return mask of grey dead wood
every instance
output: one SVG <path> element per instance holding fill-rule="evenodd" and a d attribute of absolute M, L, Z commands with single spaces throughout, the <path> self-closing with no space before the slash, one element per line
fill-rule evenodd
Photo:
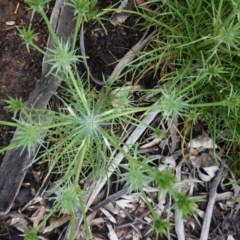
<path fill-rule="evenodd" d="M 20 148 L 9 151 L 5 154 L 2 164 L 0 168 L 0 214 L 6 214 L 10 209 L 18 193 L 27 171 L 27 167 L 38 153 L 40 146 L 37 146 L 34 153 L 30 155 L 27 151 L 24 151 Z M 40 109 L 44 109 L 47 105 L 52 96 L 56 91 L 60 83 L 59 79 L 52 75 L 47 75 L 48 71 L 49 73 L 50 66 L 43 57 L 42 72 L 42 76 L 40 80 L 31 94 L 27 102 L 27 106 L 31 109 L 35 108 Z M 73 34 L 74 27 L 73 14 L 72 10 L 69 6 L 65 5 L 64 0 L 57 0 L 53 9 L 50 21 L 58 36 L 65 42 L 71 38 Z M 47 49 L 53 49 L 53 43 L 49 37 L 47 45 Z M 14 135 L 16 136 L 17 129 Z M 24 118 L 22 115 L 20 118 Z M 12 140 L 14 142 L 14 136 Z"/>
<path fill-rule="evenodd" d="M 209 232 L 212 218 L 214 205 L 215 205 L 217 193 L 217 189 L 220 183 L 222 174 L 225 168 L 225 165 L 223 161 L 219 158 L 221 163 L 220 168 L 218 171 L 218 172 L 211 184 L 210 189 L 208 203 L 205 214 L 201 232 L 200 239 L 201 240 L 205 240 L 209 239 Z"/>
<path fill-rule="evenodd" d="M 175 229 L 178 240 L 183 240 L 187 239 L 185 237 L 184 222 L 182 214 L 180 210 L 179 209 L 175 209 L 175 217 L 174 215 L 175 221 Z M 178 167 L 177 165 L 176 172 L 176 176 L 179 182 L 181 181 L 181 174 L 182 164 L 180 163 Z M 181 192 L 181 188 L 182 187 L 178 186 L 178 191 Z"/>

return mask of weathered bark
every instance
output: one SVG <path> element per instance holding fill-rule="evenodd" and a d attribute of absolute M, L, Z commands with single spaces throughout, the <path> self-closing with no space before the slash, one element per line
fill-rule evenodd
<path fill-rule="evenodd" d="M 35 150 L 34 154 L 30 154 L 26 151 L 22 151 L 22 149 L 16 149 L 6 152 L 2 164 L 0 168 L 0 214 L 4 214 L 9 211 L 18 193 L 23 181 L 27 171 L 27 167 L 38 153 L 40 146 L 37 146 Z M 31 94 L 27 102 L 27 106 L 31 108 L 44 109 L 47 105 L 52 96 L 56 91 L 60 83 L 59 79 L 52 75 L 46 76 L 50 68 L 49 64 L 47 63 L 45 58 L 43 58 L 42 71 L 42 76 L 40 80 L 37 84 L 34 90 Z M 60 38 L 64 41 L 70 40 L 73 34 L 74 26 L 73 14 L 72 10 L 69 6 L 65 5 L 64 0 L 56 0 L 56 2 L 52 12 L 51 19 L 51 23 L 57 34 Z M 49 37 L 47 45 L 47 49 L 54 48 L 51 40 Z M 12 140 L 14 142 L 14 136 Z"/>

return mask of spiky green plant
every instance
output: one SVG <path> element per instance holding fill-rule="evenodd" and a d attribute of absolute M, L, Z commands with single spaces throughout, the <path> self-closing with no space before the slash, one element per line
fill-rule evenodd
<path fill-rule="evenodd" d="M 159 33 L 155 37 L 150 46 L 150 50 L 140 54 L 138 59 L 132 64 L 129 70 L 134 78 L 141 75 L 142 69 L 155 69 L 155 78 L 159 78 L 158 84 L 159 90 L 159 104 L 169 103 L 169 114 L 174 116 L 173 109 L 177 115 L 185 116 L 194 109 L 198 112 L 198 119 L 203 120 L 209 127 L 209 131 L 213 136 L 226 139 L 226 131 L 228 134 L 228 140 L 238 143 L 240 126 L 238 120 L 240 89 L 239 78 L 240 66 L 239 62 L 240 52 L 240 48 L 239 39 L 240 35 L 239 2 L 234 0 L 222 1 L 224 0 L 212 1 L 190 1 L 160 0 L 149 0 L 148 5 L 154 4 L 155 8 L 145 13 L 140 9 L 136 14 L 145 19 L 141 26 L 159 28 Z M 166 74 L 160 75 L 161 72 Z M 184 107 L 180 102 L 184 103 Z"/>
<path fill-rule="evenodd" d="M 21 147 L 32 153 L 38 145 L 43 146 L 40 154 L 34 161 L 48 161 L 49 174 L 53 173 L 57 175 L 58 179 L 50 192 L 55 202 L 54 207 L 37 229 L 43 225 L 54 211 L 58 210 L 72 214 L 70 239 L 73 238 L 75 226 L 75 211 L 80 208 L 84 215 L 84 199 L 87 194 L 79 182 L 90 178 L 94 181 L 101 173 L 106 173 L 115 149 L 123 153 L 127 162 L 124 166 L 125 172 L 122 177 L 129 189 L 141 192 L 144 199 L 153 217 L 153 227 L 157 235 L 161 236 L 165 235 L 170 226 L 168 222 L 159 218 L 144 192 L 143 188 L 151 183 L 174 198 L 176 208 L 181 209 L 183 217 L 190 214 L 194 203 L 176 190 L 174 185 L 176 178 L 168 169 L 160 172 L 151 166 L 145 157 L 139 155 L 136 148 L 127 154 L 124 149 L 124 142 L 128 135 L 127 126 L 141 124 L 141 113 L 145 114 L 158 110 L 162 117 L 162 121 L 179 118 L 194 121 L 203 120 L 207 123 L 212 134 L 217 135 L 232 142 L 239 140 L 239 133 L 240 128 L 238 119 L 240 96 L 239 73 L 239 37 L 240 4 L 234 0 L 230 0 L 223 4 L 223 0 L 214 1 L 200 0 L 195 1 L 159 0 L 148 0 L 147 5 L 155 4 L 153 9 L 146 12 L 142 9 L 134 13 L 144 22 L 145 29 L 152 27 L 159 30 L 144 53 L 139 53 L 138 58 L 129 65 L 129 71 L 133 79 L 149 69 L 154 69 L 159 82 L 155 88 L 144 92 L 148 95 L 154 93 L 152 104 L 147 104 L 142 107 L 136 103 L 132 104 L 126 93 L 117 98 L 117 103 L 121 108 L 114 107 L 114 83 L 105 86 L 105 92 L 95 93 L 102 97 L 96 100 L 91 91 L 91 86 L 85 76 L 80 76 L 75 70 L 76 64 L 81 60 L 81 56 L 76 56 L 76 45 L 79 29 L 83 23 L 91 18 L 95 19 L 101 16 L 97 11 L 96 7 L 97 1 L 73 0 L 68 4 L 73 8 L 76 24 L 72 42 L 63 42 L 56 35 L 44 10 L 47 0 L 25 0 L 34 13 L 39 13 L 45 22 L 54 43 L 54 50 L 46 51 L 35 44 L 34 39 L 36 35 L 31 28 L 24 28 L 20 30 L 20 34 L 28 49 L 34 48 L 45 56 L 51 66 L 49 74 L 54 74 L 62 80 L 63 95 L 58 96 L 61 103 L 57 112 L 52 110 L 31 110 L 17 101 L 8 100 L 9 108 L 13 110 L 14 116 L 13 122 L 0 121 L 0 124 L 18 128 L 15 140 L 7 147 L 1 150 L 2 153 L 8 149 Z M 30 239 L 37 234 L 33 229 L 26 237 Z M 91 237 L 87 227 L 86 214 L 84 216 L 87 235 Z M 21 109 L 21 119 L 16 121 L 15 117 Z M 160 132 L 149 126 L 154 133 Z M 158 68 L 162 68 L 161 74 Z M 130 149 L 135 147 L 126 146 Z"/>

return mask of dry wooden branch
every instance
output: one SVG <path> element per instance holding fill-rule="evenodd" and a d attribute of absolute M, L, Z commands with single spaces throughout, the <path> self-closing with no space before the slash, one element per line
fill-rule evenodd
<path fill-rule="evenodd" d="M 205 214 L 201 232 L 200 240 L 207 240 L 208 238 L 211 221 L 213 212 L 214 205 L 216 200 L 217 192 L 217 188 L 220 182 L 221 178 L 221 176 L 225 167 L 223 162 L 221 160 L 221 165 L 219 170 L 216 176 L 211 185 L 211 188 L 209 194 L 209 198 L 207 208 Z"/>
<path fill-rule="evenodd" d="M 0 214 L 4 214 L 9 211 L 18 193 L 27 171 L 27 166 L 29 166 L 32 161 L 37 154 L 39 150 L 40 146 L 37 146 L 34 154 L 30 154 L 26 151 L 22 151 L 21 148 L 16 149 L 6 152 L 4 159 L 0 168 Z M 30 109 L 34 108 L 41 109 L 45 108 L 49 101 L 52 96 L 57 89 L 60 83 L 59 79 L 52 75 L 46 76 L 50 69 L 50 65 L 44 61 L 46 60 L 44 57 L 42 68 L 42 77 L 27 101 L 27 105 Z M 53 9 L 50 21 L 57 34 L 63 41 L 67 41 L 71 37 L 73 33 L 74 27 L 73 15 L 71 7 L 65 5 L 65 0 L 57 0 Z M 53 46 L 51 39 L 49 37 L 47 45 L 47 49 L 51 49 Z M 12 140 L 14 142 L 14 136 Z"/>
<path fill-rule="evenodd" d="M 178 239 L 179 240 L 185 240 L 185 235 L 184 226 L 183 217 L 181 211 L 178 209 L 176 209 L 175 212 L 175 229 Z M 176 176 L 179 182 L 180 180 L 181 182 L 181 170 L 182 164 L 178 164 L 180 165 L 176 168 Z M 178 191 L 181 192 L 181 187 L 178 187 Z"/>

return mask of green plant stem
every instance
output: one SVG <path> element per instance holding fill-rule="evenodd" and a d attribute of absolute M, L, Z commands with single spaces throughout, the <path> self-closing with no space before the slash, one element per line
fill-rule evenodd
<path fill-rule="evenodd" d="M 221 16 L 222 10 L 223 0 L 220 0 L 217 11 L 217 15 L 215 21 L 216 25 L 213 23 L 215 30 L 215 34 L 218 28 L 219 30 L 219 24 L 221 21 Z M 212 3 L 213 7 L 215 5 L 215 1 L 213 0 Z"/>
<path fill-rule="evenodd" d="M 73 213 L 70 220 L 70 229 L 69 238 L 70 240 L 74 239 L 75 230 L 76 222 L 76 218 L 74 213 Z"/>
<path fill-rule="evenodd" d="M 221 45 L 220 44 L 219 49 L 226 54 L 237 56 L 240 56 L 240 51 L 233 51 L 225 48 L 225 47 Z"/>
<path fill-rule="evenodd" d="M 166 24 L 161 21 L 158 20 L 160 19 L 156 19 L 153 17 L 149 17 L 148 15 L 140 13 L 141 12 L 135 13 L 137 12 L 133 12 L 135 14 L 146 20 L 146 21 L 151 23 L 154 24 L 159 27 L 159 26 L 166 29 L 174 35 L 177 33 L 174 32 L 174 28 L 173 28 L 167 24 Z M 163 16 L 167 14 L 171 15 L 171 13 L 164 13 L 162 14 Z M 126 12 L 130 12 L 132 11 L 123 11 Z"/>
<path fill-rule="evenodd" d="M 61 121 L 63 122 L 55 123 L 45 126 L 42 126 L 42 130 L 55 129 L 53 128 L 61 127 L 69 125 L 73 124 L 72 123 L 71 121 Z"/>
<path fill-rule="evenodd" d="M 111 119 L 116 119 L 121 117 L 128 116 L 132 114 L 142 112 L 154 110 L 153 108 L 155 107 L 151 106 L 149 107 L 140 107 L 132 108 L 122 109 L 120 112 L 118 109 L 114 110 L 111 113 L 111 109 L 108 113 L 108 111 L 104 114 L 100 115 L 101 117 L 101 121 L 105 122 L 106 121 L 113 120 Z"/>
<path fill-rule="evenodd" d="M 198 50 L 204 49 L 208 47 L 209 46 L 214 45 L 212 44 L 217 44 L 218 42 L 218 37 L 212 37 L 212 38 L 204 40 L 203 42 L 196 44 L 195 49 Z"/>
<path fill-rule="evenodd" d="M 19 125 L 17 123 L 13 122 L 4 121 L 0 120 L 0 125 L 2 125 L 12 127 L 16 127 Z"/>
<path fill-rule="evenodd" d="M 74 30 L 73 38 L 72 42 L 71 51 L 74 51 L 76 46 L 76 43 L 78 39 L 78 33 L 82 23 L 82 17 L 78 15 L 77 17 L 76 24 Z M 83 57 L 85 57 L 84 55 Z"/>
<path fill-rule="evenodd" d="M 89 146 L 89 142 L 87 138 L 86 138 L 84 139 L 83 139 L 82 143 L 78 150 L 78 152 L 75 157 L 73 161 L 75 161 L 77 163 L 76 166 L 76 171 L 75 184 L 77 185 L 79 184 L 80 174 L 82 170 L 83 163 L 85 156 L 87 149 L 88 151 Z"/>
<path fill-rule="evenodd" d="M 157 219 L 157 216 L 154 210 L 154 209 L 150 203 L 146 194 L 142 188 L 140 191 L 145 203 L 147 204 L 147 206 L 153 217 L 153 219 Z"/>
<path fill-rule="evenodd" d="M 197 80 L 195 81 L 191 81 L 190 84 L 189 84 L 182 89 L 179 89 L 177 92 L 178 96 L 184 95 L 185 94 L 189 92 L 193 89 L 194 89 L 195 86 L 199 84 L 199 82 L 205 78 L 206 77 L 202 75 L 201 77 L 197 78 Z"/>
<path fill-rule="evenodd" d="M 80 99 L 81 100 L 84 107 L 88 114 L 90 113 L 90 111 L 87 100 L 85 96 L 80 90 L 79 86 L 73 73 L 71 69 L 69 71 L 70 78 L 78 95 Z"/>
<path fill-rule="evenodd" d="M 103 136 L 107 138 L 116 149 L 123 154 L 124 157 L 128 160 L 132 159 L 131 158 L 123 148 L 124 147 L 120 147 L 113 138 L 113 137 L 109 135 L 106 131 L 102 130 L 101 132 Z M 127 146 L 128 150 L 132 147 L 131 146 Z"/>
<path fill-rule="evenodd" d="M 52 39 L 56 46 L 57 48 L 59 45 L 59 40 L 49 20 L 44 10 L 42 8 L 39 12 L 42 17 L 44 20 L 46 24 L 51 37 L 52 37 Z"/>
<path fill-rule="evenodd" d="M 51 56 L 45 51 L 39 47 L 34 43 L 31 43 L 31 46 L 40 53 L 44 56 L 49 57 Z"/>
<path fill-rule="evenodd" d="M 43 220 L 39 223 L 37 227 L 36 226 L 37 231 L 41 231 L 39 230 L 42 229 L 45 225 L 46 227 L 46 224 L 50 217 L 55 213 L 58 208 L 58 204 L 57 204 L 51 208 L 47 215 L 45 215 Z"/>
<path fill-rule="evenodd" d="M 91 240 L 93 239 L 90 229 L 88 222 L 88 221 L 86 213 L 85 202 L 84 204 L 83 198 L 80 198 L 80 205 L 82 213 L 82 217 L 84 222 L 85 232 L 86 230 L 87 239 Z M 83 196 L 83 193 L 82 195 L 80 191 L 81 196 Z"/>
<path fill-rule="evenodd" d="M 227 100 L 222 100 L 224 101 L 215 102 L 203 103 L 189 104 L 189 107 L 198 108 L 214 107 L 219 106 L 227 106 Z"/>

